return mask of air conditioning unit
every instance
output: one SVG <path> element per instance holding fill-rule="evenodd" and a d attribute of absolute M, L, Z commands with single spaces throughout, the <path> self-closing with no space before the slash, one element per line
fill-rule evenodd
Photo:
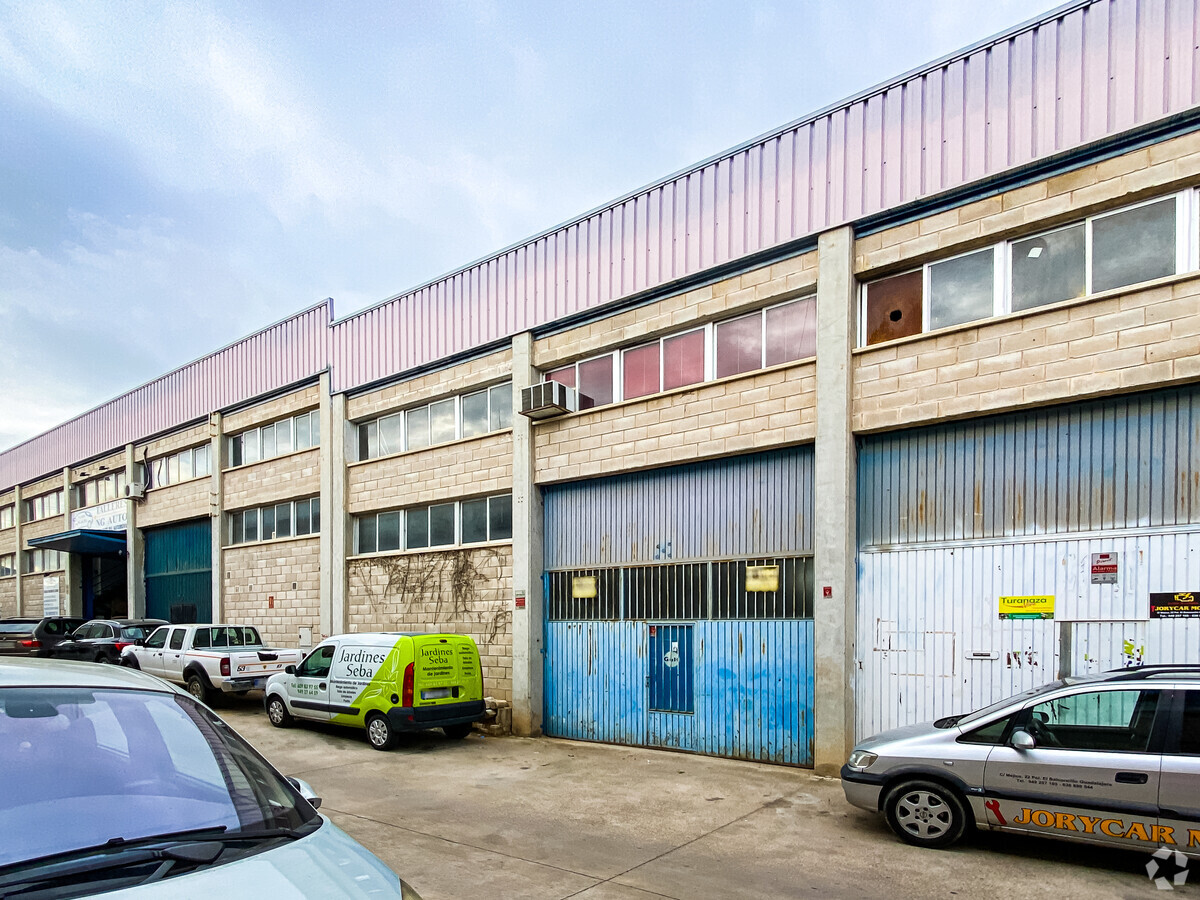
<path fill-rule="evenodd" d="M 144 500 L 145 496 L 145 485 L 142 483 L 135 482 L 125 485 L 125 494 L 126 498 L 137 500 Z"/>
<path fill-rule="evenodd" d="M 522 389 L 520 413 L 532 419 L 544 419 L 579 410 L 578 395 L 575 390 L 555 381 L 545 381 Z"/>

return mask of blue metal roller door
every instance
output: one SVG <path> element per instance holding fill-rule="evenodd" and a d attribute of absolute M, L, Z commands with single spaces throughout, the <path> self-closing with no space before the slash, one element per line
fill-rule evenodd
<path fill-rule="evenodd" d="M 210 520 L 204 519 L 145 530 L 146 613 L 148 617 L 165 619 L 174 623 L 211 622 L 212 570 L 211 554 L 212 534 Z"/>

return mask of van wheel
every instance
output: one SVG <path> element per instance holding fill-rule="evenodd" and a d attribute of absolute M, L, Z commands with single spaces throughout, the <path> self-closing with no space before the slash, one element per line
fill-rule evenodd
<path fill-rule="evenodd" d="M 392 749 L 396 742 L 396 733 L 384 715 L 374 713 L 367 721 L 366 726 L 368 741 L 375 750 L 385 751 Z"/>
<path fill-rule="evenodd" d="M 910 844 L 931 848 L 947 847 L 961 838 L 968 822 L 968 810 L 957 792 L 942 784 L 930 781 L 915 780 L 902 783 L 889 792 L 885 801 L 884 808 L 888 824 L 897 835 Z"/>
<path fill-rule="evenodd" d="M 471 733 L 472 727 L 471 723 L 463 723 L 461 724 L 443 726 L 443 730 L 447 737 L 454 739 L 463 739 Z"/>
<path fill-rule="evenodd" d="M 199 675 L 189 675 L 186 681 L 186 688 L 189 694 L 199 701 L 211 705 L 210 698 L 211 693 L 204 684 Z"/>
<path fill-rule="evenodd" d="M 294 720 L 287 708 L 285 703 L 278 697 L 273 697 L 268 701 L 267 708 L 267 712 L 269 719 L 274 726 L 282 728 L 288 727 L 292 725 Z"/>

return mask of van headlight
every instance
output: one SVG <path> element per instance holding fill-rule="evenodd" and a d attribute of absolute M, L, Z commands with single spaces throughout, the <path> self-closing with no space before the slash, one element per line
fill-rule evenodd
<path fill-rule="evenodd" d="M 865 769 L 874 763 L 878 758 L 877 754 L 864 750 L 856 750 L 851 753 L 847 764 L 852 768 L 860 768 Z"/>

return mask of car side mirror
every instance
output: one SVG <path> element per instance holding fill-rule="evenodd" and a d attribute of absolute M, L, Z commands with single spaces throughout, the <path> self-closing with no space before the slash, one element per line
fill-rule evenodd
<path fill-rule="evenodd" d="M 135 640 L 135 646 L 141 647 L 145 647 L 145 642 L 143 638 L 139 638 Z"/>
<path fill-rule="evenodd" d="M 296 672 L 296 667 L 294 664 L 290 664 L 285 667 L 284 672 L 289 675 L 294 675 Z"/>
<path fill-rule="evenodd" d="M 302 780 L 288 775 L 287 779 L 302 797 L 312 805 L 314 809 L 319 809 L 322 803 L 321 798 L 315 794 L 314 789 L 306 782 Z"/>
<path fill-rule="evenodd" d="M 1010 738 L 1010 745 L 1015 749 L 1023 751 L 1028 750 L 1033 750 L 1036 746 L 1036 741 L 1030 733 L 1022 729 L 1018 729 L 1013 732 Z"/>

